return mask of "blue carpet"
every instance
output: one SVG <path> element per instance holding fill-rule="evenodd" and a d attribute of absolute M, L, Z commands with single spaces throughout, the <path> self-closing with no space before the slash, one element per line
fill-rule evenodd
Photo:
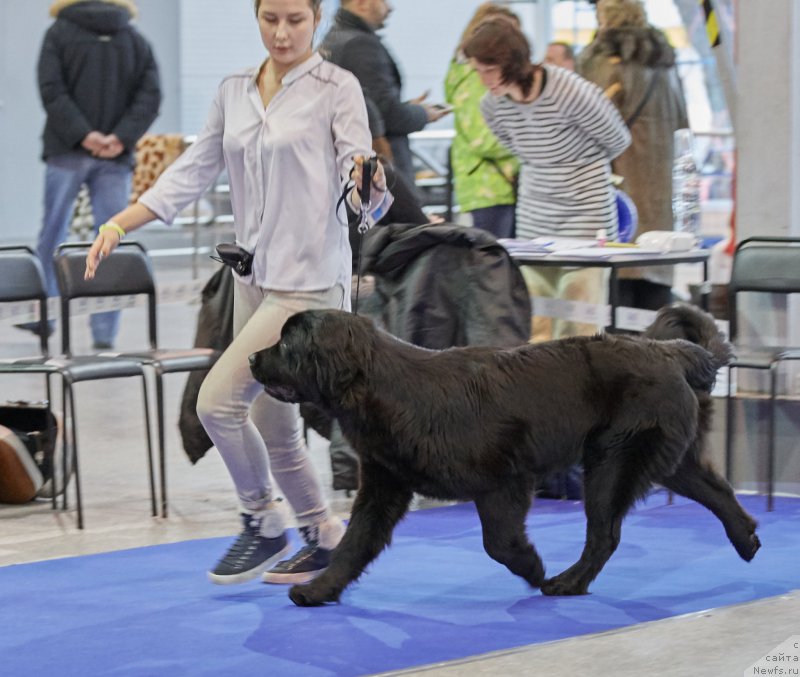
<path fill-rule="evenodd" d="M 381 556 L 361 582 L 347 590 L 340 605 L 309 609 L 292 606 L 284 588 L 255 582 L 235 587 L 217 587 L 207 583 L 204 568 L 215 561 L 230 539 L 210 539 L 0 568 L 0 663 L 4 675 L 171 675 L 265 675 L 269 677 L 359 675 L 414 666 L 601 631 L 781 594 L 800 587 L 800 500 L 777 499 L 774 513 L 765 513 L 762 497 L 743 497 L 744 505 L 760 522 L 761 550 L 750 565 L 741 561 L 727 541 L 718 520 L 696 504 L 680 500 L 668 507 L 660 494 L 634 510 L 624 523 L 622 544 L 593 585 L 589 597 L 545 598 L 483 554 L 478 520 L 472 503 L 411 513 L 396 530 L 394 545 Z M 529 531 L 551 574 L 561 570 L 576 560 L 583 543 L 584 521 L 581 505 L 539 500 L 529 518 Z"/>

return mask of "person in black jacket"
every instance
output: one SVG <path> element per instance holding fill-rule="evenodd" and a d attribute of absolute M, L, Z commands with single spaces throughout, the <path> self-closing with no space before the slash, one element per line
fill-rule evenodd
<path fill-rule="evenodd" d="M 392 9 L 387 0 L 341 0 L 341 6 L 334 18 L 334 24 L 323 40 L 320 50 L 326 59 L 350 71 L 357 77 L 367 98 L 372 101 L 382 117 L 386 136 L 391 147 L 394 164 L 397 172 L 413 187 L 415 178 L 408 138 L 408 134 L 421 130 L 428 124 L 446 115 L 447 111 L 424 102 L 426 95 L 405 102 L 401 100 L 402 81 L 398 67 L 376 32 L 383 26 Z"/>
<path fill-rule="evenodd" d="M 158 115 L 161 96 L 157 66 L 149 43 L 130 23 L 137 13 L 135 4 L 128 0 L 60 0 L 51 5 L 50 14 L 56 19 L 45 35 L 38 62 L 38 84 L 46 116 L 43 138 L 43 158 L 46 164 L 44 221 L 38 237 L 38 253 L 43 265 L 50 296 L 58 294 L 52 263 L 53 252 L 66 239 L 74 202 L 83 183 L 88 187 L 96 229 L 128 204 L 134 163 L 134 146 Z M 90 321 L 95 349 L 112 347 L 118 329 L 119 311 L 94 314 Z M 38 333 L 39 324 L 21 327 Z"/>

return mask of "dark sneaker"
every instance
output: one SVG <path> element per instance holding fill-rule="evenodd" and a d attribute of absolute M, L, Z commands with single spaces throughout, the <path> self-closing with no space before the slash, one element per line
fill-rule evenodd
<path fill-rule="evenodd" d="M 207 572 L 209 579 L 216 584 L 232 584 L 244 582 L 255 578 L 288 554 L 291 550 L 285 532 L 275 538 L 268 538 L 260 535 L 261 518 L 252 515 L 242 514 L 242 520 L 244 529 L 237 539 L 212 571 Z"/>
<path fill-rule="evenodd" d="M 293 584 L 309 582 L 326 569 L 330 561 L 331 551 L 321 548 L 317 545 L 310 544 L 305 546 L 289 559 L 280 562 L 270 569 L 264 572 L 262 579 L 265 583 L 282 584 Z"/>

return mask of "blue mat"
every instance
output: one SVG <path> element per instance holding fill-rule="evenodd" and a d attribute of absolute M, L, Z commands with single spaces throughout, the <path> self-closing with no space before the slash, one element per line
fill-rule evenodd
<path fill-rule="evenodd" d="M 171 675 L 265 675 L 270 677 L 360 675 L 455 659 L 486 652 L 576 636 L 781 594 L 800 587 L 800 500 L 777 499 L 775 513 L 764 513 L 762 497 L 743 497 L 743 504 L 760 521 L 762 548 L 751 565 L 741 561 L 727 541 L 718 520 L 698 505 L 680 500 L 668 507 L 660 494 L 634 510 L 624 524 L 621 546 L 595 582 L 588 597 L 545 598 L 483 554 L 478 520 L 472 503 L 411 513 L 396 530 L 394 544 L 359 582 L 346 592 L 340 605 L 308 609 L 294 607 L 286 596 L 286 588 L 254 582 L 236 587 L 216 587 L 206 581 L 204 568 L 216 560 L 230 539 L 210 539 L 0 568 L 0 665 L 5 675 Z M 529 518 L 529 531 L 552 575 L 575 561 L 583 544 L 584 518 L 580 504 L 538 500 Z"/>

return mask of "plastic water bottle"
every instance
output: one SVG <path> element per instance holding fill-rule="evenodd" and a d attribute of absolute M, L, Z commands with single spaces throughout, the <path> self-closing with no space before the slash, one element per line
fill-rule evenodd
<path fill-rule="evenodd" d="M 672 193 L 673 225 L 674 231 L 687 232 L 698 238 L 700 237 L 700 198 L 699 194 L 700 180 L 695 159 L 693 137 L 691 130 L 687 129 L 679 129 L 674 134 L 674 155 L 672 177 Z"/>

